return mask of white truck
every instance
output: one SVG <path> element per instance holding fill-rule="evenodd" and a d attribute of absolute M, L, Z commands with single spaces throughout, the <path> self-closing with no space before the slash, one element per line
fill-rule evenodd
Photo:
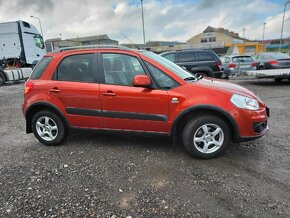
<path fill-rule="evenodd" d="M 28 78 L 30 74 L 21 72 L 27 72 L 30 70 L 21 68 L 33 67 L 42 57 L 45 53 L 45 49 L 44 42 L 42 37 L 34 26 L 24 21 L 19 21 L 0 23 L 0 85 L 2 85 L 6 82 L 10 82 L 17 81 Z"/>

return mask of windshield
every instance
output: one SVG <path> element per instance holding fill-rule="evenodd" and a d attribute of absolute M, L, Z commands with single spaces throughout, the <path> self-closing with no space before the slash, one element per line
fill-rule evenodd
<path fill-rule="evenodd" d="M 232 60 L 234 63 L 241 62 L 253 62 L 254 61 L 252 57 L 248 56 L 235 56 L 237 57 L 233 57 Z"/>
<path fill-rule="evenodd" d="M 193 75 L 188 72 L 172 62 L 163 57 L 152 52 L 146 51 L 142 52 L 142 54 L 143 54 L 147 57 L 157 62 L 168 69 L 172 72 L 178 76 L 183 79 L 191 77 L 193 77 Z"/>

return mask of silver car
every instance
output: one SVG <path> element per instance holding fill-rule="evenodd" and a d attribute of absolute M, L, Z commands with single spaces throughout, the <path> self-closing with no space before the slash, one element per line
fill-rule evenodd
<path fill-rule="evenodd" d="M 224 75 L 227 76 L 239 75 L 243 74 L 247 71 L 251 71 L 256 70 L 256 63 L 254 59 L 250 56 L 246 55 L 227 55 L 225 56 L 220 58 L 222 62 L 222 68 L 224 72 Z"/>

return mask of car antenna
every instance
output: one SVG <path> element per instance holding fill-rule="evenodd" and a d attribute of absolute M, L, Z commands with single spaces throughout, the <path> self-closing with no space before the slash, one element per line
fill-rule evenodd
<path fill-rule="evenodd" d="M 141 50 L 137 45 L 128 38 L 125 34 L 121 33 L 124 37 L 130 41 L 138 50 Z"/>

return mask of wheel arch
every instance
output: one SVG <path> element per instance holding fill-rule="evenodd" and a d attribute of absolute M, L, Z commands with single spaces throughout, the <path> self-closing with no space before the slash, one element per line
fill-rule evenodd
<path fill-rule="evenodd" d="M 193 106 L 186 109 L 180 113 L 174 121 L 171 129 L 171 133 L 173 134 L 174 139 L 176 139 L 183 129 L 186 124 L 188 120 L 196 116 L 204 115 L 208 114 L 213 115 L 215 115 L 223 119 L 229 126 L 231 133 L 231 138 L 233 142 L 238 142 L 240 138 L 239 132 L 239 128 L 236 122 L 232 116 L 232 115 L 223 109 L 220 108 L 212 105 L 200 105 L 198 106 Z"/>
<path fill-rule="evenodd" d="M 35 103 L 34 103 L 27 109 L 25 113 L 26 123 L 26 133 L 32 133 L 32 129 L 31 124 L 33 116 L 38 112 L 42 110 L 48 110 L 53 112 L 58 115 L 63 122 L 66 127 L 69 127 L 70 125 L 68 121 L 65 117 L 61 110 L 56 107 L 55 105 L 45 102 L 37 102 Z"/>

